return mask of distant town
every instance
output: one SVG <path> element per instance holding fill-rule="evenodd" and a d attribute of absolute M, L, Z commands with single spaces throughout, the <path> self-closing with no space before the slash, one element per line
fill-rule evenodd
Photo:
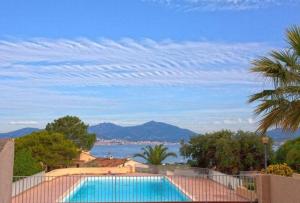
<path fill-rule="evenodd" d="M 175 145 L 180 143 L 173 142 L 169 142 L 151 141 L 132 141 L 117 139 L 109 139 L 111 140 L 105 139 L 97 139 L 97 142 L 96 140 L 95 145 L 101 146 L 102 145 L 130 145 L 128 144 L 137 145 L 155 145 L 160 144 L 171 145 Z"/>

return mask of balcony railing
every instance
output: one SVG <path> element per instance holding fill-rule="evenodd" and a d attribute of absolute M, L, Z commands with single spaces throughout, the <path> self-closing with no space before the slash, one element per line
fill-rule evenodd
<path fill-rule="evenodd" d="M 171 175 L 149 174 L 116 175 L 107 175 L 91 176 L 87 175 L 57 176 L 38 175 L 27 177 L 14 177 L 12 203 L 48 203 L 79 202 L 83 203 L 110 202 L 204 202 L 237 202 L 256 202 L 256 193 L 255 178 L 247 176 L 233 176 L 208 173 L 185 175 Z"/>

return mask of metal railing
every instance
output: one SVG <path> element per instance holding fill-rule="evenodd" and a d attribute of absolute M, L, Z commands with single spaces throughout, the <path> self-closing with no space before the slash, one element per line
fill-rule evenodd
<path fill-rule="evenodd" d="M 196 176 L 144 174 L 145 175 L 136 175 L 104 175 L 98 176 L 78 175 L 54 177 L 42 175 L 43 176 L 21 177 L 14 177 L 13 192 L 12 203 L 71 203 L 121 202 L 214 202 L 256 202 L 255 178 L 247 176 L 234 176 L 218 175 Z"/>
<path fill-rule="evenodd" d="M 145 165 L 147 166 L 142 168 L 140 167 L 135 167 L 135 171 L 141 173 L 145 173 L 167 175 L 173 175 L 182 176 L 180 175 L 187 176 L 205 176 L 209 174 L 210 169 L 206 168 L 190 167 L 191 166 L 181 165 L 161 165 L 157 166 L 153 165 Z"/>

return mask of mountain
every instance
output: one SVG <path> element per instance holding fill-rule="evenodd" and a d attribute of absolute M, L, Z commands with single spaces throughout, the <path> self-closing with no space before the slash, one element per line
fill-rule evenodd
<path fill-rule="evenodd" d="M 187 129 L 183 129 L 176 126 L 161 122 L 150 121 L 141 125 L 132 126 L 126 127 L 121 126 L 111 123 L 101 123 L 97 125 L 91 126 L 88 129 L 90 133 L 95 133 L 98 138 L 105 139 L 116 139 L 134 141 L 158 141 L 175 142 L 179 142 L 181 139 L 188 140 L 191 136 L 197 134 Z M 6 133 L 0 133 L 0 138 L 14 138 L 23 136 L 39 130 L 41 130 L 37 128 L 23 128 L 18 130 Z"/>
<path fill-rule="evenodd" d="M 296 139 L 295 138 L 300 136 L 300 129 L 299 129 L 295 132 L 286 132 L 281 129 L 282 128 L 277 128 L 272 130 L 271 130 L 267 132 L 267 135 L 273 138 L 274 141 L 280 142 L 292 139 Z"/>
<path fill-rule="evenodd" d="M 89 127 L 89 132 L 96 134 L 98 138 L 105 139 L 119 139 L 133 141 L 158 141 L 177 142 L 181 140 L 181 139 L 188 140 L 191 136 L 197 134 L 187 129 L 183 129 L 176 126 L 161 122 L 150 121 L 141 125 L 132 126 L 126 127 L 121 126 L 111 123 L 102 123 Z M 299 137 L 300 137 L 300 128 L 295 132 L 284 132 L 281 128 L 277 128 L 267 132 L 267 136 L 268 135 L 273 138 L 274 142 L 281 142 Z M 0 138 L 14 138 L 23 136 L 39 130 L 41 129 L 36 128 L 31 128 L 29 127 L 5 133 L 0 133 Z"/>
<path fill-rule="evenodd" d="M 31 133 L 37 131 L 41 130 L 37 128 L 31 128 L 27 127 L 29 128 L 24 128 L 17 130 L 5 133 L 0 133 L 0 138 L 15 138 L 23 136 Z"/>
<path fill-rule="evenodd" d="M 187 129 L 180 128 L 176 126 L 161 122 L 151 121 L 140 125 L 125 127 L 121 126 L 111 123 L 101 123 L 97 125 L 91 126 L 89 128 L 89 133 L 95 133 L 98 138 L 105 139 L 117 139 L 133 141 L 160 141 L 175 142 L 179 142 L 181 139 L 188 140 L 191 136 L 197 134 Z"/>

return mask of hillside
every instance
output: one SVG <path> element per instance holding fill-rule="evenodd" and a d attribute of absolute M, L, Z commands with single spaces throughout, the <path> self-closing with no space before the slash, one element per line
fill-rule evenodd
<path fill-rule="evenodd" d="M 29 128 L 24 128 L 17 130 L 5 133 L 0 133 L 0 138 L 14 138 L 23 136 L 27 134 L 29 134 L 36 131 L 37 131 L 41 130 L 37 128 L 33 128 L 27 127 Z"/>
<path fill-rule="evenodd" d="M 268 135 L 273 138 L 274 141 L 281 142 L 287 140 L 293 139 L 300 136 L 300 129 L 299 129 L 295 132 L 286 132 L 281 129 L 282 128 L 277 128 L 272 130 L 271 130 L 267 132 L 267 136 Z"/>
<path fill-rule="evenodd" d="M 96 134 L 98 138 L 105 139 L 118 139 L 134 141 L 160 141 L 177 142 L 181 140 L 181 139 L 188 140 L 190 136 L 191 136 L 197 133 L 191 131 L 187 129 L 183 129 L 176 126 L 165 123 L 159 122 L 151 121 L 140 125 L 125 127 L 113 124 L 114 123 L 101 123 L 97 125 L 89 127 L 89 132 Z"/>
<path fill-rule="evenodd" d="M 98 138 L 105 139 L 119 139 L 133 141 L 160 141 L 177 142 L 181 140 L 181 139 L 188 140 L 190 136 L 195 134 L 197 134 L 187 129 L 183 129 L 176 126 L 161 122 L 151 121 L 140 125 L 125 127 L 111 123 L 102 123 L 89 127 L 89 132 L 96 134 Z M 286 140 L 293 139 L 300 136 L 300 129 L 293 133 L 289 132 L 285 132 L 278 128 L 268 131 L 267 134 L 276 142 L 281 142 Z M 39 130 L 41 129 L 35 128 L 31 128 L 29 127 L 5 133 L 0 133 L 0 138 L 14 138 L 22 136 Z"/>

